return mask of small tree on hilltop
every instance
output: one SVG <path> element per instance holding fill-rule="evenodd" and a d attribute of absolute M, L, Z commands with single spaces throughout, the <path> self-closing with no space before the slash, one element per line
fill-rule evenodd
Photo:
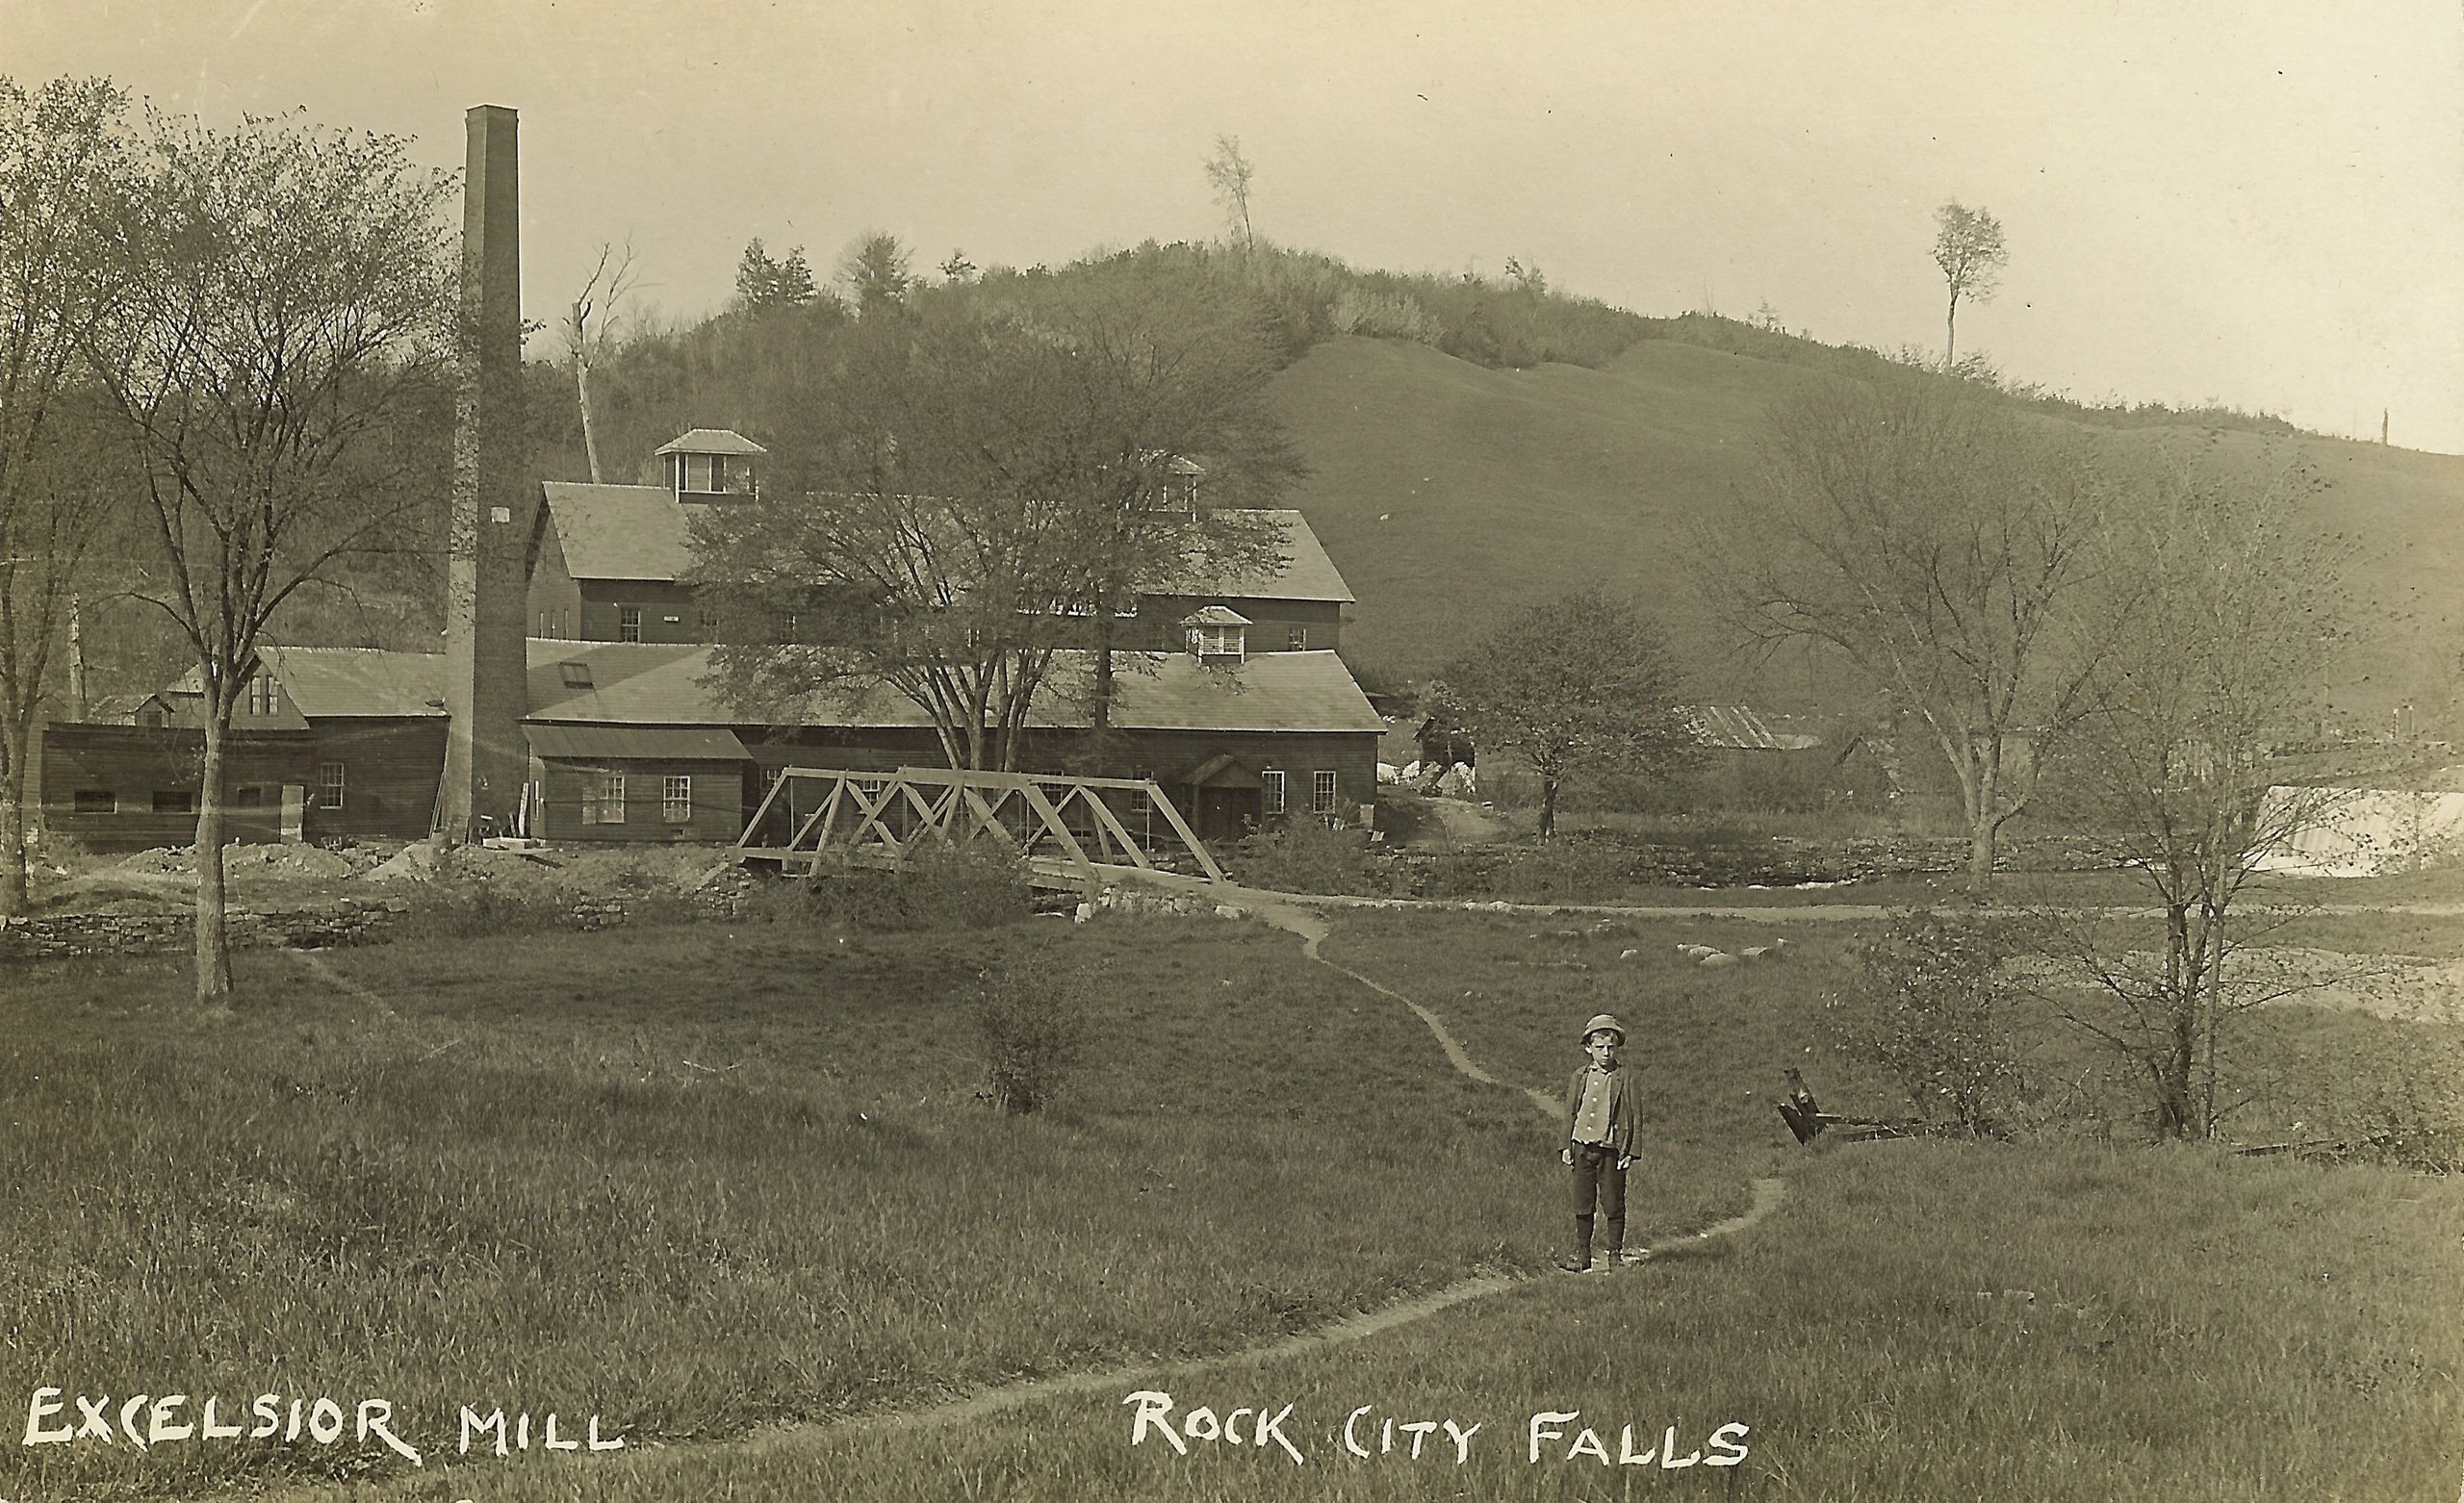
<path fill-rule="evenodd" d="M 1956 312 L 1964 297 L 1978 302 L 1988 301 L 1998 289 L 1998 275 L 2009 260 L 2001 224 L 1989 212 L 1969 209 L 1954 200 L 1942 204 L 1936 212 L 1938 234 L 1932 253 L 1947 287 L 1945 369 L 1956 368 Z"/>
<path fill-rule="evenodd" d="M 1680 678 L 1658 625 L 1629 602 L 1593 586 L 1522 610 L 1479 641 L 1443 674 L 1444 693 L 1483 749 L 1512 749 L 1529 762 L 1542 783 L 1541 838 L 1553 834 L 1557 803 L 1566 779 L 1579 772 L 1626 771 L 1650 775 L 1671 773 L 1685 761 L 1695 746 L 1692 726 L 1677 705 Z"/>

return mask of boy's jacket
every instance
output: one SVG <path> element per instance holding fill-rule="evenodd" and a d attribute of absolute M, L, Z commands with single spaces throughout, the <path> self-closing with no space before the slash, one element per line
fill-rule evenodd
<path fill-rule="evenodd" d="M 1606 1138 L 1608 1145 L 1621 1157 L 1630 1157 L 1639 1111 L 1639 1103 L 1632 1070 L 1622 1064 L 1608 1073 L 1609 1088 Z M 1576 1120 L 1580 1108 L 1585 1079 L 1592 1067 L 1587 1063 L 1573 1072 L 1568 1092 L 1566 1137 L 1571 1142 Z"/>

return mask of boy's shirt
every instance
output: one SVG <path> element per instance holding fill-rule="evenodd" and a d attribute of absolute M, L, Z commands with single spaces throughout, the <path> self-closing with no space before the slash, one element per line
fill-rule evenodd
<path fill-rule="evenodd" d="M 1637 1109 L 1630 1071 L 1620 1065 L 1604 1071 L 1588 1062 L 1575 1072 L 1569 1083 L 1569 1140 L 1578 1144 L 1603 1144 L 1615 1150 L 1620 1157 L 1631 1156 Z"/>

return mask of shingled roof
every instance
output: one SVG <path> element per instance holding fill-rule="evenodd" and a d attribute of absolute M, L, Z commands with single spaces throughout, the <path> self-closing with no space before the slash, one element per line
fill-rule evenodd
<path fill-rule="evenodd" d="M 655 450 L 657 456 L 680 453 L 736 455 L 762 455 L 769 452 L 762 446 L 732 430 L 698 428 L 689 431 Z"/>
<path fill-rule="evenodd" d="M 444 676 L 442 654 L 369 649 L 298 647 L 267 647 L 259 654 L 277 681 L 288 702 L 303 718 L 441 717 L 446 714 L 442 700 Z M 202 679 L 193 667 L 165 693 L 172 695 L 199 696 Z"/>

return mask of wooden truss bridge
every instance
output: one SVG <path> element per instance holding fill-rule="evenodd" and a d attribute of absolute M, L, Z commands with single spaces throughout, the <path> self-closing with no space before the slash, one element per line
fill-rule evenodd
<path fill-rule="evenodd" d="M 734 850 L 740 863 L 778 861 L 783 871 L 811 873 L 825 860 L 839 856 L 866 865 L 896 866 L 929 845 L 958 845 L 980 837 L 998 840 L 1026 859 L 1039 885 L 1076 887 L 1094 897 L 1108 875 L 1175 871 L 1221 883 L 1226 876 L 1165 793 L 1153 780 L 911 768 L 884 771 L 785 769 L 754 814 Z"/>

